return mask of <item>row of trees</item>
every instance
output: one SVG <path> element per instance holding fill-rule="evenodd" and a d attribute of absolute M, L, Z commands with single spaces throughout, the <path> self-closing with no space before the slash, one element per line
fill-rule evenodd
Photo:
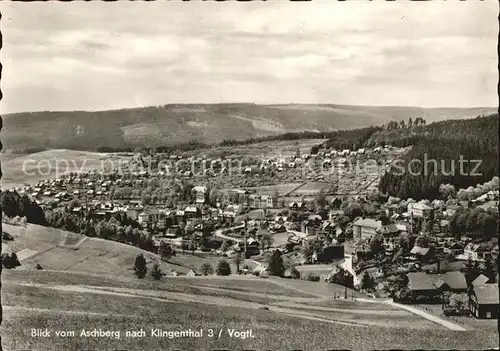
<path fill-rule="evenodd" d="M 477 207 L 472 210 L 468 209 L 464 209 L 462 213 L 458 212 L 454 214 L 450 221 L 450 231 L 458 237 L 459 237 L 463 234 L 477 233 L 481 237 L 488 240 L 496 236 L 498 228 L 498 223 L 494 216 L 483 209 L 484 208 Z"/>
<path fill-rule="evenodd" d="M 100 220 L 66 212 L 54 210 L 49 210 L 46 214 L 47 225 L 52 227 L 74 232 L 85 235 L 89 237 L 96 237 L 104 239 L 116 241 L 132 245 L 148 251 L 154 252 L 154 247 L 152 239 L 148 233 L 139 228 L 137 222 L 131 219 L 125 214 L 119 214 L 116 218 L 112 217 L 108 220 Z"/>
<path fill-rule="evenodd" d="M 381 192 L 394 196 L 405 198 L 411 197 L 417 200 L 424 198 L 431 199 L 441 198 L 440 185 L 447 184 L 466 189 L 488 181 L 499 174 L 498 157 L 498 114 L 487 117 L 482 117 L 471 120 L 447 121 L 436 123 L 423 127 L 419 133 L 414 133 L 396 141 L 393 145 L 398 146 L 414 146 L 398 164 L 394 164 L 380 179 L 379 188 Z"/>
<path fill-rule="evenodd" d="M 466 189 L 459 189 L 457 193 L 456 192 L 456 197 L 460 200 L 473 200 L 491 191 L 498 191 L 499 189 L 500 181 L 498 176 L 494 176 L 491 180 L 482 184 L 479 184 L 474 187 L 471 186 Z"/>
<path fill-rule="evenodd" d="M 410 129 L 414 127 L 423 126 L 427 125 L 426 124 L 426 120 L 421 117 L 418 117 L 414 120 L 410 117 L 407 122 L 407 124 L 405 120 L 397 121 L 391 121 L 384 125 L 384 129 L 386 130 L 405 129 Z"/>
<path fill-rule="evenodd" d="M 12 218 L 17 216 L 21 217 L 25 217 L 29 223 L 41 225 L 46 225 L 46 221 L 44 212 L 42 208 L 35 202 L 30 199 L 27 195 L 21 195 L 15 191 L 2 191 L 0 194 L 0 205 L 4 214 Z"/>
<path fill-rule="evenodd" d="M 148 271 L 146 259 L 142 253 L 136 256 L 133 267 L 134 273 L 139 279 L 144 279 Z M 231 268 L 229 263 L 225 260 L 221 260 L 218 264 L 216 271 L 217 275 L 222 276 L 227 276 L 231 274 Z M 155 262 L 152 268 L 150 273 L 154 280 L 160 280 L 165 274 L 161 269 L 159 263 Z M 205 276 L 213 275 L 214 271 L 213 267 L 208 263 L 204 263 L 200 268 L 200 273 Z"/>
<path fill-rule="evenodd" d="M 464 273 L 468 286 L 471 286 L 472 282 L 481 274 L 482 274 L 489 278 L 489 282 L 495 282 L 496 280 L 497 269 L 495 263 L 488 257 L 483 264 L 479 264 L 477 260 L 473 262 L 469 259 L 465 268 Z"/>

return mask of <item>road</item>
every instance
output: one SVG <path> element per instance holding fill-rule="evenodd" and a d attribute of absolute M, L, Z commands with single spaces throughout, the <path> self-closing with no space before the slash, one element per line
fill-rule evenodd
<path fill-rule="evenodd" d="M 240 229 L 244 228 L 244 225 L 240 225 L 235 227 L 219 229 L 215 230 L 214 235 L 220 238 L 227 240 L 235 241 L 239 243 L 244 242 L 244 240 L 243 238 L 239 238 L 233 237 L 223 234 L 223 231 L 229 230 L 233 230 Z"/>

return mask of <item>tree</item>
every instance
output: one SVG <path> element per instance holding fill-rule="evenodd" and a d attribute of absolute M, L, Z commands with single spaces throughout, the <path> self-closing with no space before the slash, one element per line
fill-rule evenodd
<path fill-rule="evenodd" d="M 221 246 L 220 250 L 224 253 L 226 253 L 228 251 L 229 247 L 229 245 L 227 241 L 225 240 L 224 240 Z"/>
<path fill-rule="evenodd" d="M 68 210 L 71 211 L 75 208 L 80 207 L 81 205 L 78 199 L 73 199 L 73 201 L 72 199 L 68 205 Z"/>
<path fill-rule="evenodd" d="M 160 245 L 159 253 L 162 259 L 163 260 L 167 261 L 174 255 L 174 251 L 172 247 L 167 243 L 163 241 L 162 241 Z"/>
<path fill-rule="evenodd" d="M 444 184 L 442 183 L 439 187 L 439 193 L 440 193 L 442 198 L 446 200 L 450 198 L 453 198 L 457 197 L 457 192 L 454 186 L 450 184 Z"/>
<path fill-rule="evenodd" d="M 221 193 L 218 188 L 214 187 L 210 189 L 209 196 L 209 201 L 212 206 L 216 206 L 217 202 L 220 200 L 221 194 Z"/>
<path fill-rule="evenodd" d="M 137 277 L 141 279 L 144 278 L 147 272 L 146 260 L 145 259 L 143 255 L 144 254 L 138 254 L 135 260 L 134 267 L 134 271 Z"/>
<path fill-rule="evenodd" d="M 484 270 L 484 275 L 489 278 L 489 282 L 494 283 L 496 280 L 496 276 L 495 265 L 493 261 L 490 257 L 487 257 L 485 261 Z"/>
<path fill-rule="evenodd" d="M 468 302 L 468 298 L 466 294 L 452 294 L 449 299 L 449 305 L 457 310 L 461 311 L 462 310 L 466 307 Z"/>
<path fill-rule="evenodd" d="M 275 276 L 283 277 L 285 269 L 284 266 L 281 252 L 279 250 L 275 250 L 275 251 L 271 256 L 268 263 L 269 269 L 269 274 Z"/>
<path fill-rule="evenodd" d="M 384 225 L 384 226 L 389 224 L 390 220 L 388 216 L 384 213 L 381 213 L 378 217 L 377 219 L 380 221 L 381 221 L 382 225 Z"/>
<path fill-rule="evenodd" d="M 18 259 L 17 254 L 13 252 L 14 253 L 8 254 L 2 254 L 1 258 L 2 266 L 7 269 L 11 269 L 21 265 Z"/>
<path fill-rule="evenodd" d="M 234 257 L 233 259 L 235 264 L 237 268 L 237 272 L 240 272 L 240 264 L 244 262 L 244 258 L 241 252 L 237 252 Z"/>
<path fill-rule="evenodd" d="M 203 276 L 213 275 L 214 271 L 212 266 L 208 263 L 205 263 L 201 266 L 200 271 Z"/>
<path fill-rule="evenodd" d="M 151 275 L 154 279 L 155 280 L 160 280 L 163 274 L 158 263 L 155 263 L 153 266 L 151 273 Z"/>
<path fill-rule="evenodd" d="M 144 206 L 149 205 L 151 202 L 151 196 L 148 194 L 144 194 L 141 199 L 141 204 Z"/>
<path fill-rule="evenodd" d="M 478 277 L 480 273 L 480 269 L 478 264 L 477 261 L 473 263 L 471 259 L 469 259 L 466 265 L 465 270 L 465 276 L 467 284 L 469 285 Z"/>
<path fill-rule="evenodd" d="M 229 276 L 231 273 L 231 268 L 229 264 L 226 260 L 221 260 L 218 265 L 217 270 L 217 275 L 222 276 Z"/>
<path fill-rule="evenodd" d="M 344 286 L 350 288 L 354 287 L 353 286 L 353 276 L 348 271 L 343 269 L 344 268 L 339 268 L 339 270 L 329 278 L 329 282 L 332 283 Z"/>
<path fill-rule="evenodd" d="M 365 271 L 364 275 L 363 275 L 361 284 L 361 288 L 365 290 L 369 290 L 373 288 L 374 284 L 373 278 L 371 277 L 367 271 Z"/>
<path fill-rule="evenodd" d="M 302 252 L 307 262 L 311 262 L 314 255 L 315 256 L 317 257 L 322 253 L 323 249 L 323 245 L 322 241 L 318 240 L 313 240 L 308 242 L 307 242 L 303 248 L 302 247 Z"/>
<path fill-rule="evenodd" d="M 344 210 L 344 214 L 352 219 L 356 217 L 360 216 L 363 214 L 361 205 L 357 203 L 349 203 Z"/>
<path fill-rule="evenodd" d="M 300 159 L 301 157 L 300 149 L 298 147 L 295 152 L 295 157 L 296 159 Z"/>
<path fill-rule="evenodd" d="M 483 234 L 486 239 L 489 239 L 495 236 L 497 232 L 498 224 L 496 220 L 492 215 L 488 214 L 484 214 L 481 219 L 481 221 L 480 226 L 481 224 Z"/>
<path fill-rule="evenodd" d="M 290 270 L 290 274 L 292 279 L 300 279 L 300 273 L 295 266 L 292 266 Z"/>
<path fill-rule="evenodd" d="M 322 208 L 327 205 L 327 202 L 324 190 L 321 188 L 317 195 L 315 200 L 316 204 L 316 206 Z"/>
<path fill-rule="evenodd" d="M 427 236 L 421 235 L 422 236 L 418 236 L 415 243 L 416 245 L 416 246 L 420 247 L 425 248 L 429 247 L 429 238 Z"/>
<path fill-rule="evenodd" d="M 266 231 L 266 232 L 263 233 L 260 240 L 260 245 L 262 249 L 267 251 L 272 245 L 273 243 L 273 239 L 270 233 Z"/>
<path fill-rule="evenodd" d="M 370 242 L 370 250 L 374 256 L 378 255 L 382 250 L 383 239 L 380 238 L 376 236 L 374 236 Z"/>

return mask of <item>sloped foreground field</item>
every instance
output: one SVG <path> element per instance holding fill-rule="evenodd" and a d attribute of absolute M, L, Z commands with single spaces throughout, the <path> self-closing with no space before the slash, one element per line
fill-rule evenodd
<path fill-rule="evenodd" d="M 248 301 L 223 289 L 216 294 L 206 293 L 207 280 L 192 278 L 168 278 L 161 282 L 64 272 L 26 271 L 4 271 L 2 288 L 3 320 L 1 328 L 3 350 L 29 349 L 38 350 L 108 349 L 146 350 L 265 349 L 419 349 L 485 349 L 498 346 L 494 324 L 478 330 L 469 330 L 465 332 L 453 332 L 413 315 L 383 306 L 365 316 L 362 309 L 366 304 L 347 303 L 344 307 L 340 301 L 334 305 L 338 310 L 330 308 L 323 311 L 317 306 L 312 309 L 297 307 L 299 297 L 291 296 L 283 289 L 268 301 Z M 165 331 L 203 330 L 203 337 L 155 337 L 150 329 L 161 329 Z M 82 329 L 91 331 L 95 328 L 112 332 L 114 337 L 80 336 Z M 51 337 L 31 337 L 32 328 L 49 329 Z M 228 330 L 253 331 L 244 339 L 230 336 Z M 137 331 L 142 329 L 146 332 L 144 337 L 126 337 L 126 331 Z M 233 285 L 235 289 L 242 289 L 250 283 L 235 278 Z M 64 337 L 54 335 L 56 330 L 74 331 L 76 335 Z M 405 323 L 388 323 L 392 319 Z M 214 336 L 210 336 L 209 328 L 213 330 Z M 268 310 L 261 309 L 264 304 Z"/>

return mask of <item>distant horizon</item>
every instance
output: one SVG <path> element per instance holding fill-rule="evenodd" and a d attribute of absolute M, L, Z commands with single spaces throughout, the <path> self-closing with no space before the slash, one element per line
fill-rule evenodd
<path fill-rule="evenodd" d="M 471 106 L 467 107 L 445 106 L 430 107 L 422 106 L 400 105 L 374 105 L 331 103 L 304 103 L 300 102 L 278 103 L 266 103 L 244 102 L 233 102 L 195 103 L 197 102 L 189 103 L 177 103 L 168 103 L 156 105 L 149 105 L 130 107 L 121 107 L 105 109 L 87 109 L 89 110 L 82 109 L 66 110 L 62 109 L 58 110 L 41 110 L 6 112 L 1 111 L 1 116 L 5 116 L 17 114 L 51 112 L 49 113 L 68 112 L 86 112 L 84 113 L 130 110 L 159 107 L 181 105 L 189 106 L 200 105 L 212 106 L 217 105 L 246 105 L 269 106 L 305 105 L 318 106 L 341 106 L 385 108 L 410 108 L 433 109 L 498 109 L 498 106 Z"/>

